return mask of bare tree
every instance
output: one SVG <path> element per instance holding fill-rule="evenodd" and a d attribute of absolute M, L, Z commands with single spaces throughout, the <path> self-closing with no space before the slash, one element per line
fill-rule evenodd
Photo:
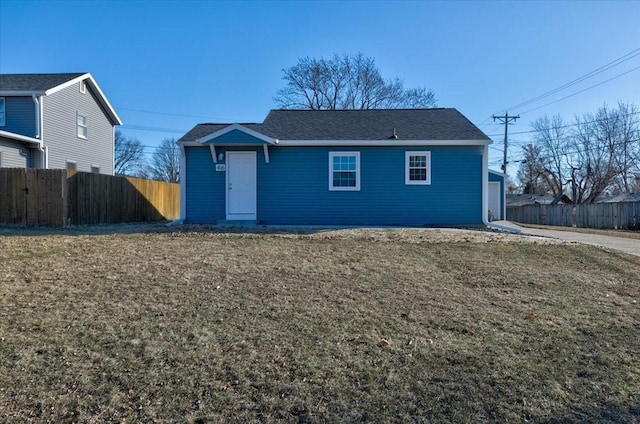
<path fill-rule="evenodd" d="M 398 78 L 385 80 L 376 66 L 373 58 L 364 57 L 361 53 L 351 56 L 347 55 L 341 56 L 336 55 L 331 59 L 300 58 L 297 64 L 287 69 L 283 69 L 286 86 L 278 91 L 275 101 L 281 108 L 322 109 L 370 109 L 393 108 L 424 108 L 436 106 L 435 94 L 432 90 L 424 88 L 405 89 L 402 81 Z"/>
<path fill-rule="evenodd" d="M 140 176 L 143 171 L 145 164 L 144 151 L 144 147 L 140 141 L 134 138 L 126 138 L 120 131 L 116 131 L 114 139 L 114 171 L 116 175 Z"/>
<path fill-rule="evenodd" d="M 180 151 L 174 138 L 165 138 L 155 150 L 152 156 L 151 163 L 149 169 L 149 175 L 152 179 L 169 182 L 178 182 L 180 174 Z"/>
<path fill-rule="evenodd" d="M 517 178 L 520 185 L 522 194 L 544 194 L 550 191 L 549 186 L 550 175 L 547 169 L 549 164 L 548 158 L 544 157 L 542 148 L 537 145 L 529 144 L 523 147 L 523 159 L 520 164 L 517 174 Z"/>
<path fill-rule="evenodd" d="M 534 137 L 534 144 L 538 150 L 538 154 L 545 158 L 538 163 L 543 166 L 542 175 L 544 175 L 547 184 L 547 188 L 554 196 L 563 195 L 567 177 L 567 154 L 571 147 L 570 136 L 567 129 L 568 125 L 564 121 L 560 115 L 556 115 L 550 118 L 546 115 L 533 121 L 532 126 L 535 132 Z"/>
<path fill-rule="evenodd" d="M 619 103 L 617 108 L 610 108 L 605 105 L 597 110 L 596 114 L 585 114 L 581 117 L 576 116 L 573 123 L 567 126 L 560 116 L 549 118 L 545 116 L 533 122 L 535 147 L 539 148 L 538 154 L 543 159 L 534 166 L 546 180 L 548 185 L 547 190 L 556 196 L 567 192 L 576 203 L 589 203 L 597 201 L 602 195 L 629 192 L 634 189 L 640 179 L 640 118 L 637 106 L 623 103 Z"/>

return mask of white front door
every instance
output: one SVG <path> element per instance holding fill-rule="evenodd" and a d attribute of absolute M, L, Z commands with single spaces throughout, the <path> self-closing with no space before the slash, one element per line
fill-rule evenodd
<path fill-rule="evenodd" d="M 226 168 L 227 180 L 227 191 L 226 202 L 227 206 L 226 217 L 227 220 L 257 220 L 257 157 L 256 152 L 227 152 L 227 164 Z"/>
<path fill-rule="evenodd" d="M 500 182 L 488 182 L 488 197 L 489 209 L 493 216 L 493 220 L 500 220 L 505 218 L 502 215 L 501 201 L 501 197 Z"/>

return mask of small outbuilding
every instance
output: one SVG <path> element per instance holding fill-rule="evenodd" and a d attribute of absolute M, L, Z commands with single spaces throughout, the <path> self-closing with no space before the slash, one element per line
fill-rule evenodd
<path fill-rule="evenodd" d="M 270 225 L 364 225 L 443 226 L 486 225 L 489 214 L 489 180 L 497 183 L 504 194 L 504 177 L 488 171 L 488 146 L 492 140 L 454 108 L 432 109 L 351 110 L 272 110 L 262 123 L 234 124 L 198 124 L 178 141 L 181 151 L 181 219 L 187 223 L 207 223 L 218 224 L 239 221 Z M 504 196 L 498 199 L 500 214 L 504 213 Z"/>

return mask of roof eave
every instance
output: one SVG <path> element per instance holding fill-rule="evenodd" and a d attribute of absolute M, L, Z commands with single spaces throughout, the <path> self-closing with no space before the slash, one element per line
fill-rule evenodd
<path fill-rule="evenodd" d="M 231 124 L 224 128 L 207 135 L 199 138 L 195 140 L 196 143 L 203 144 L 207 143 L 232 131 L 237 130 L 242 132 L 248 135 L 258 139 L 268 144 L 273 145 L 278 144 L 278 140 L 267 136 L 258 132 L 248 128 L 240 124 Z"/>
<path fill-rule="evenodd" d="M 46 95 L 50 95 L 66 88 L 81 81 L 86 80 L 94 92 L 96 92 L 99 103 L 102 105 L 113 125 L 122 125 L 122 121 L 117 114 L 100 88 L 95 80 L 90 73 L 85 73 L 53 87 L 47 90 L 42 94 Z"/>
<path fill-rule="evenodd" d="M 38 146 L 42 146 L 42 140 L 35 138 L 2 130 L 0 130 L 0 137 L 7 138 L 26 143 L 30 144 L 34 144 Z"/>

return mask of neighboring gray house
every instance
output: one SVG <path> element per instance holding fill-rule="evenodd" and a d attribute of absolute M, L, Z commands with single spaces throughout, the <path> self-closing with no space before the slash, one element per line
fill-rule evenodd
<path fill-rule="evenodd" d="M 58 74 L 0 74 L 0 167 L 10 167 L 68 169 L 114 175 L 114 127 L 122 122 L 93 78 L 90 73 L 62 73 Z"/>

